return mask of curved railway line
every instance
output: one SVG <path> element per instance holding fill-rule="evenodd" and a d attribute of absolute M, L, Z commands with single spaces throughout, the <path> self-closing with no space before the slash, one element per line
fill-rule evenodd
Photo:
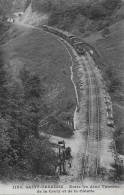
<path fill-rule="evenodd" d="M 49 28 L 45 26 L 43 30 L 47 31 L 52 34 L 52 33 L 58 36 L 58 37 L 62 37 L 65 40 L 71 45 L 72 45 L 75 50 L 81 58 L 82 60 L 83 58 L 82 64 L 83 68 L 84 68 L 86 84 L 87 91 L 86 92 L 88 100 L 87 101 L 87 111 L 86 118 L 87 130 L 87 134 L 85 152 L 83 159 L 83 165 L 82 178 L 89 177 L 97 177 L 100 173 L 100 149 L 101 149 L 100 145 L 100 141 L 102 136 L 101 129 L 101 101 L 100 94 L 98 77 L 94 70 L 95 68 L 94 64 L 92 63 L 91 59 L 88 58 L 89 53 L 83 48 L 83 44 L 79 39 L 77 44 L 74 36 L 69 34 L 65 35 L 64 33 L 57 29 Z"/>
<path fill-rule="evenodd" d="M 97 75 L 94 63 L 89 57 L 89 56 L 91 52 L 88 49 L 89 52 L 86 51 L 85 48 L 86 43 L 83 42 L 79 39 L 78 39 L 73 35 L 67 32 L 54 28 L 44 25 L 42 27 L 43 31 L 44 31 L 59 38 L 58 41 L 59 41 L 64 45 L 68 52 L 71 58 L 72 63 L 71 70 L 72 73 L 73 62 L 71 54 L 66 46 L 66 43 L 75 50 L 77 54 L 80 58 L 82 62 L 82 65 L 79 63 L 83 68 L 83 69 L 85 73 L 85 79 L 86 89 L 85 87 L 87 98 L 87 103 L 86 122 L 87 128 L 86 126 L 87 135 L 84 154 L 83 153 L 82 171 L 81 176 L 82 178 L 91 177 L 97 177 L 100 173 L 100 162 L 102 133 L 102 125 L 101 121 L 102 117 L 101 111 L 102 109 L 102 105 L 101 103 L 102 101 L 100 93 L 100 88 L 99 81 L 104 84 L 104 81 L 102 81 L 102 77 L 98 78 L 99 76 Z M 113 117 L 112 115 L 111 118 L 107 111 L 108 116 L 107 117 L 107 126 L 114 128 Z M 83 83 L 81 80 L 83 74 L 79 71 L 80 76 L 79 80 L 80 84 L 79 83 L 80 89 L 82 89 Z M 77 93 L 76 92 L 77 104 L 79 108 L 75 110 L 79 113 L 80 107 L 78 97 Z M 71 79 L 74 85 L 75 88 L 76 86 L 72 77 L 74 77 L 72 75 Z M 107 102 L 111 103 L 111 100 L 107 100 Z M 62 40 L 67 41 L 64 44 Z M 112 108 L 110 111 L 111 111 L 112 114 Z M 107 95 L 104 96 L 107 97 Z M 106 90 L 105 93 L 106 95 Z"/>
<path fill-rule="evenodd" d="M 87 103 L 87 126 L 87 137 L 85 153 L 84 158 L 83 167 L 82 178 L 84 178 L 87 176 L 91 176 L 91 177 L 95 176 L 95 177 L 99 174 L 100 166 L 99 162 L 100 156 L 100 115 L 100 96 L 98 84 L 98 80 L 96 74 L 94 73 L 93 66 L 88 59 L 88 65 L 87 65 L 84 63 L 82 63 L 82 65 L 84 69 L 86 77 L 87 93 L 86 91 L 88 100 Z M 91 155 L 89 159 L 89 152 L 90 149 L 95 147 L 93 145 L 94 141 L 97 141 L 96 154 L 90 154 Z M 93 174 L 89 174 L 91 169 L 92 169 L 92 166 L 88 166 L 88 164 L 93 164 L 95 165 Z M 71 59 L 73 65 L 73 61 L 70 53 L 63 42 L 60 42 L 64 45 L 68 52 L 71 58 Z M 72 64 L 72 66 L 71 69 L 73 66 Z M 85 61 L 84 59 L 83 61 Z M 90 158 L 90 162 L 89 160 Z M 92 98 L 93 97 L 95 98 Z"/>

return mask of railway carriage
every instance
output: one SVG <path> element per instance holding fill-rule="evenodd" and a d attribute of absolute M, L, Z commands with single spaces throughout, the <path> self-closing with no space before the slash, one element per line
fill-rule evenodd
<path fill-rule="evenodd" d="M 113 116 L 112 109 L 108 108 L 110 109 L 107 109 L 107 126 L 112 127 L 114 127 L 114 121 Z"/>
<path fill-rule="evenodd" d="M 65 41 L 66 39 L 66 34 L 63 33 L 61 36 Z"/>
<path fill-rule="evenodd" d="M 106 109 L 107 111 L 112 113 L 112 104 L 109 102 L 107 102 L 106 105 Z"/>
<path fill-rule="evenodd" d="M 64 36 L 61 30 L 56 29 L 56 34 L 61 37 L 64 38 Z"/>
<path fill-rule="evenodd" d="M 107 108 L 107 118 L 109 118 L 113 119 L 113 115 L 112 110 L 111 108 Z"/>
<path fill-rule="evenodd" d="M 86 54 L 86 50 L 84 49 L 83 44 L 82 42 L 74 44 L 73 45 L 78 54 L 79 55 L 85 55 Z"/>
<path fill-rule="evenodd" d="M 59 35 L 59 32 L 56 30 L 58 29 L 52 28 L 50 26 L 49 31 L 50 32 L 56 35 Z"/>
<path fill-rule="evenodd" d="M 75 36 L 70 34 L 68 34 L 65 39 L 70 43 L 72 38 L 76 37 Z"/>
<path fill-rule="evenodd" d="M 107 126 L 114 128 L 114 123 L 113 119 L 109 118 L 107 118 Z"/>
<path fill-rule="evenodd" d="M 105 103 L 108 104 L 112 104 L 110 98 L 107 96 L 105 96 L 104 99 L 105 99 Z"/>
<path fill-rule="evenodd" d="M 73 44 L 82 43 L 82 41 L 78 38 L 74 36 L 72 38 L 71 36 L 69 42 L 73 47 L 75 45 Z"/>

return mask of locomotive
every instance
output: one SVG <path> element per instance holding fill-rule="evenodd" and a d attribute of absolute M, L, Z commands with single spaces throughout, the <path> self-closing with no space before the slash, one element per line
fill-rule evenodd
<path fill-rule="evenodd" d="M 86 50 L 85 49 L 84 51 L 83 44 L 82 42 L 78 42 L 78 43 L 73 44 L 73 48 L 74 47 L 78 54 L 78 55 L 82 56 L 80 55 L 85 55 L 86 54 Z"/>
<path fill-rule="evenodd" d="M 70 33 L 66 32 L 56 28 L 49 27 L 45 25 L 42 26 L 42 27 L 44 31 L 49 32 L 53 34 L 57 35 L 65 40 L 72 45 L 78 54 L 78 55 L 82 56 L 80 55 L 84 55 L 86 54 L 86 50 L 84 49 L 84 45 L 82 41 L 83 40 L 79 40 L 81 39 L 75 37 L 75 36 Z"/>

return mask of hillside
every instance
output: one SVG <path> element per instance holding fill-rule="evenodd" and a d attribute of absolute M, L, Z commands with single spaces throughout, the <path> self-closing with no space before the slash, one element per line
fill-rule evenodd
<path fill-rule="evenodd" d="M 30 71 L 31 74 L 39 75 L 45 89 L 45 94 L 42 103 L 46 105 L 48 110 L 42 119 L 43 121 L 41 124 L 44 123 L 44 120 L 47 116 L 47 121 L 51 120 L 49 117 L 52 117 L 59 121 L 60 119 L 60 125 L 58 121 L 56 124 L 50 124 L 55 126 L 51 129 L 53 129 L 53 134 L 59 134 L 64 128 L 65 134 L 62 136 L 68 136 L 68 133 L 73 133 L 73 127 L 71 128 L 64 126 L 64 120 L 69 117 L 71 122 L 73 119 L 73 114 L 75 107 L 75 102 L 74 91 L 73 86 L 70 79 L 70 69 L 69 64 L 71 63 L 67 53 L 64 48 L 55 38 L 40 31 L 35 30 L 31 30 L 23 31 L 23 26 L 19 31 L 13 28 L 11 34 L 16 33 L 17 37 L 11 40 L 4 45 L 5 50 L 8 57 L 5 59 L 8 59 L 10 63 L 12 70 L 17 77 L 19 77 L 20 71 L 23 69 L 24 65 L 26 69 Z M 48 123 L 47 130 L 49 131 L 51 127 L 50 127 Z M 58 133 L 58 127 L 60 131 Z"/>
<path fill-rule="evenodd" d="M 0 151 L 3 156 L 0 165 L 3 171 L 0 172 L 2 182 L 3 181 L 32 180 L 36 179 L 37 175 L 40 176 L 40 181 L 44 181 L 44 176 L 48 175 L 51 179 L 57 179 L 55 173 L 58 157 L 55 151 L 56 144 L 51 144 L 47 135 L 51 134 L 57 136 L 61 139 L 68 138 L 68 139 L 72 137 L 74 133 L 73 116 L 76 106 L 75 93 L 72 81 L 71 80 L 71 73 L 70 68 L 72 62 L 64 46 L 57 39 L 50 35 L 45 33 L 41 30 L 34 29 L 24 26 L 13 24 L 0 36 L 0 44 L 2 48 L 3 55 L 0 55 L 1 64 L 0 71 L 1 76 L 0 83 L 1 87 L 0 100 L 0 105 L 1 115 L 0 119 L 1 129 L 1 147 Z"/>
<path fill-rule="evenodd" d="M 102 32 L 93 33 L 92 35 L 84 39 L 82 39 L 94 47 L 98 53 L 100 57 L 100 61 L 96 62 L 99 68 L 102 72 L 104 78 L 107 84 L 108 88 L 108 90 L 112 98 L 113 104 L 114 115 L 115 123 L 115 133 L 114 131 L 115 138 L 119 144 L 117 144 L 117 148 L 119 153 L 124 155 L 124 146 L 123 137 L 122 139 L 124 132 L 124 60 L 123 56 L 124 50 L 124 38 L 123 34 L 124 28 L 124 20 L 122 20 L 110 27 L 110 33 L 108 36 L 104 37 L 102 36 Z M 83 38 L 82 36 L 79 37 Z"/>
<path fill-rule="evenodd" d="M 28 9 L 27 9 L 23 18 L 22 17 L 22 22 L 27 23 L 38 25 L 45 23 L 52 26 L 55 26 L 64 30 L 71 31 L 75 31 L 76 33 L 80 33 L 84 35 L 85 36 L 87 36 L 93 32 L 99 31 L 123 18 L 123 11 L 121 7 L 122 7 L 123 2 L 120 1 L 122 0 L 103 0 L 99 1 L 89 0 L 91 1 L 85 0 L 86 1 L 78 0 L 79 1 L 71 0 L 66 1 L 64 0 L 47 0 L 49 1 L 41 0 L 33 0 L 30 5 Z"/>
<path fill-rule="evenodd" d="M 115 137 L 117 140 L 121 137 L 123 133 L 124 121 L 123 109 L 124 101 L 123 96 L 124 98 L 124 83 L 123 74 L 124 76 L 123 67 L 123 36 L 124 24 L 123 20 L 124 16 L 124 6 L 123 1 L 116 0 L 116 1 L 111 0 L 91 1 L 73 1 L 75 0 L 61 1 L 52 0 L 46 1 L 37 1 L 33 0 L 31 5 L 27 9 L 22 22 L 38 25 L 43 24 L 48 24 L 71 32 L 80 37 L 85 41 L 90 44 L 95 48 L 98 53 L 100 57 L 100 62 L 97 63 L 103 74 L 108 86 L 108 90 L 111 95 L 113 102 L 114 113 L 115 119 Z M 118 151 L 124 154 L 123 145 L 122 141 L 120 141 L 122 149 Z"/>
<path fill-rule="evenodd" d="M 21 23 L 28 24 L 36 25 L 36 26 L 44 24 L 48 22 L 48 18 L 50 16 L 46 13 L 41 13 L 43 12 L 39 13 L 37 12 L 32 10 L 32 8 L 31 3 L 26 10 L 21 20 Z"/>

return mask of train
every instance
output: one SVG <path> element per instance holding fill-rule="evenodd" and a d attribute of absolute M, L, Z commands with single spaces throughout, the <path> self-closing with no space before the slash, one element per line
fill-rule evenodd
<path fill-rule="evenodd" d="M 79 56 L 84 55 L 86 54 L 86 50 L 84 49 L 84 45 L 81 39 L 78 38 L 71 34 L 71 33 L 63 31 L 59 29 L 50 27 L 51 26 L 42 25 L 43 30 L 47 32 L 49 32 L 58 36 L 62 38 L 68 42 L 76 51 Z"/>
<path fill-rule="evenodd" d="M 47 32 L 49 32 L 60 37 L 68 42 L 75 50 L 79 56 L 85 56 L 86 52 L 87 52 L 84 47 L 84 44 L 82 40 L 76 37 L 72 34 L 68 32 L 66 32 L 62 30 L 55 28 L 45 25 L 42 25 L 42 29 Z M 105 91 L 104 96 L 106 105 L 107 115 L 107 126 L 114 128 L 114 121 L 112 111 L 111 101 L 108 95 L 107 96 Z M 100 72 L 99 69 L 96 68 L 96 69 L 99 73 L 101 78 L 102 78 L 101 70 Z M 93 51 L 91 50 L 90 51 L 90 52 L 93 56 Z M 80 87 L 82 87 L 83 84 L 82 83 Z M 79 77 L 81 76 L 80 74 Z"/>

